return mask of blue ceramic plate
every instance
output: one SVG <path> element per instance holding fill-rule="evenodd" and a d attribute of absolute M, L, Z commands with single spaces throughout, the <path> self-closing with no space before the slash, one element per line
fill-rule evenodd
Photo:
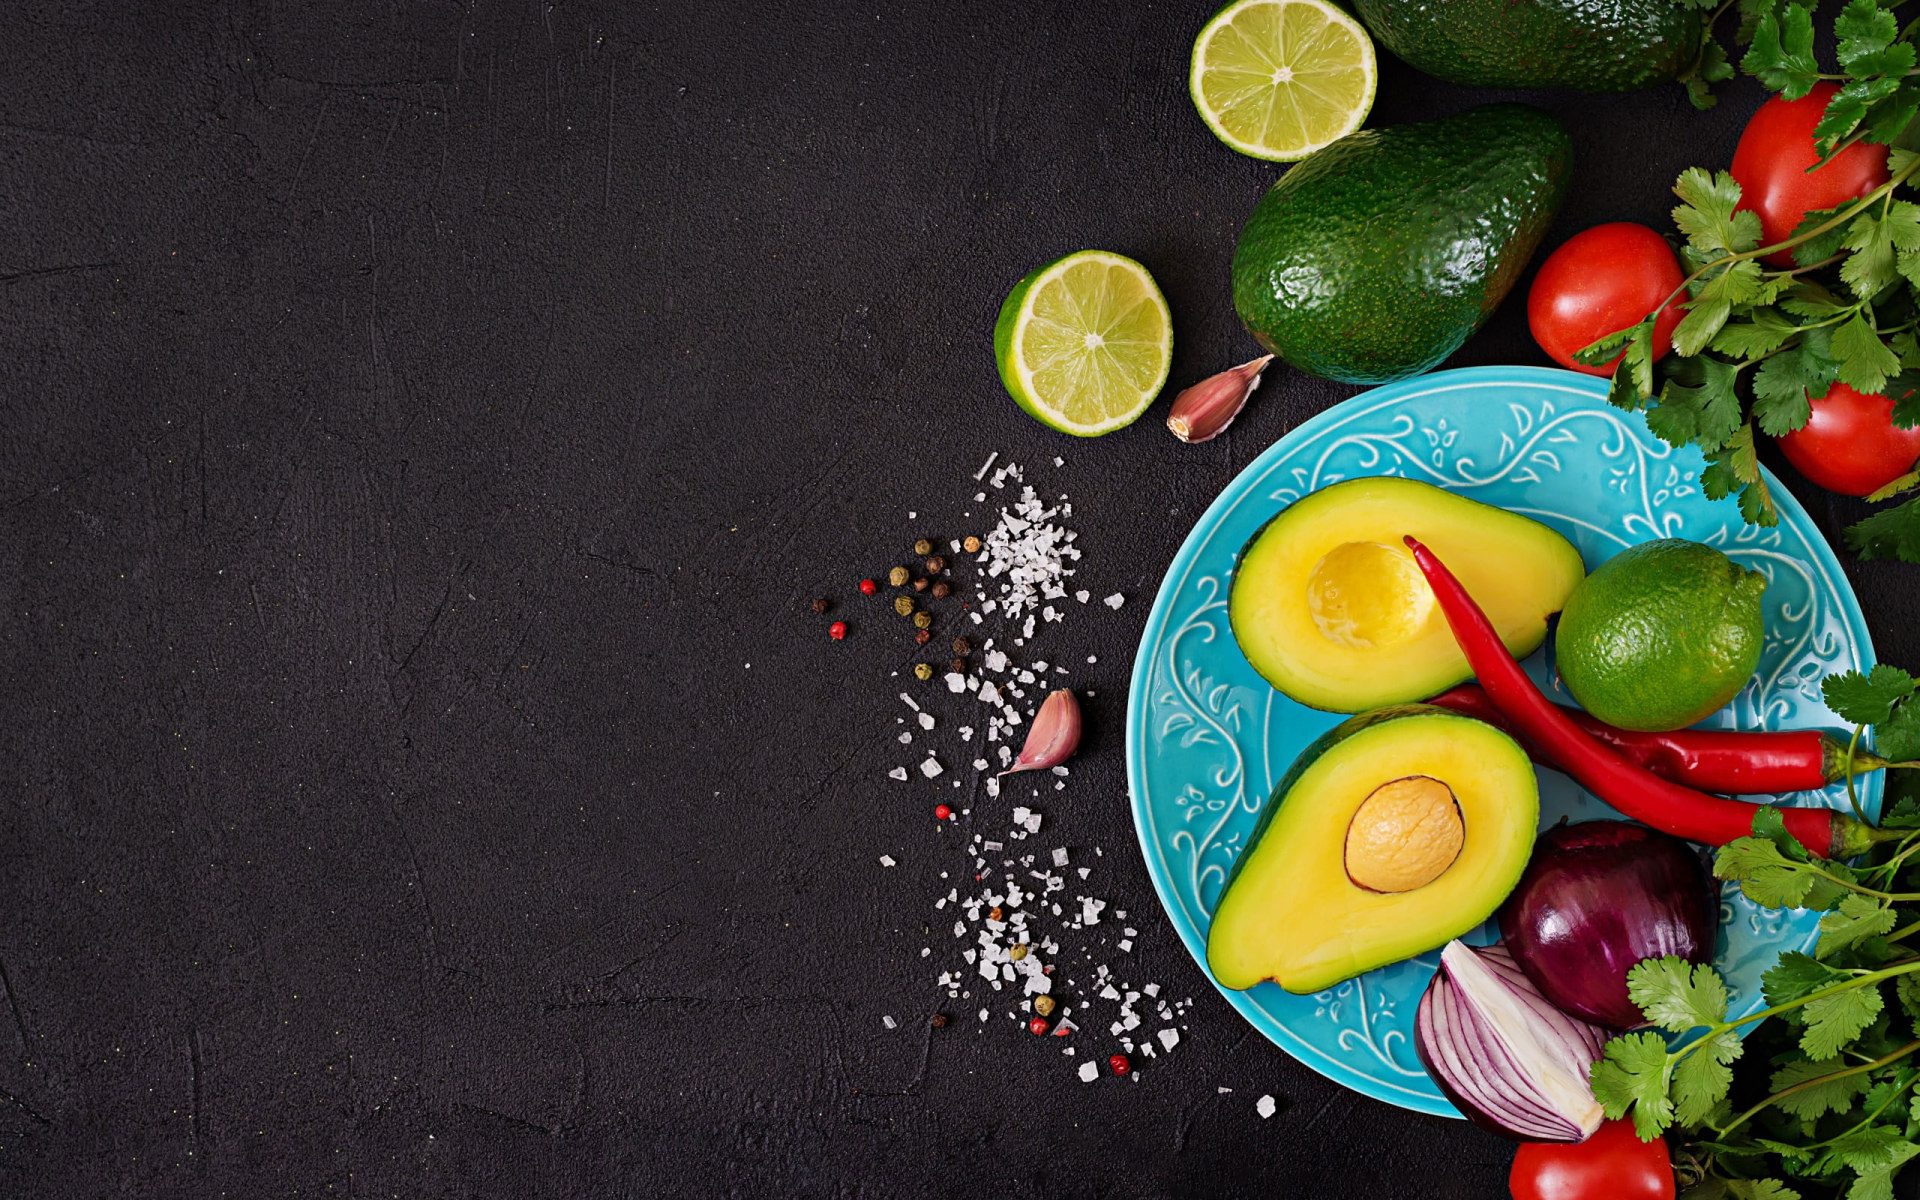
<path fill-rule="evenodd" d="M 1781 523 L 1770 530 L 1745 525 L 1731 500 L 1707 501 L 1698 488 L 1698 453 L 1668 447 L 1648 431 L 1643 418 L 1608 407 L 1603 380 L 1540 368 L 1490 367 L 1439 372 L 1358 395 L 1292 430 L 1227 486 L 1193 529 L 1165 576 L 1136 657 L 1127 720 L 1127 752 L 1133 814 L 1148 868 L 1174 925 L 1204 970 L 1206 929 L 1225 877 L 1277 781 L 1303 746 L 1342 717 L 1301 707 L 1271 689 L 1246 662 L 1227 627 L 1227 583 L 1240 547 L 1275 513 L 1321 486 L 1352 477 L 1394 475 L 1418 479 L 1540 520 L 1569 537 L 1591 568 L 1630 545 L 1663 536 L 1700 540 L 1767 574 L 1765 653 L 1754 681 L 1707 724 L 1752 729 L 1839 725 L 1818 692 L 1824 675 L 1873 661 L 1868 633 L 1850 586 L 1821 535 L 1790 494 L 1775 485 Z M 1438 960 L 1431 952 L 1309 996 L 1292 996 L 1271 983 L 1223 994 L 1266 1037 L 1315 1070 L 1368 1096 L 1425 1113 L 1456 1115 L 1417 1061 L 1411 1038 L 1415 1008 Z M 1733 990 L 1732 1012 L 1743 1014 L 1761 1008 L 1759 977 L 1780 950 L 1812 948 L 1818 915 L 1760 911 L 1729 887 L 1722 894 L 1722 927 L 1716 962 Z M 1541 771 L 1542 824 L 1617 815 L 1562 775 Z M 1791 796 L 1787 802 L 1846 807 L 1843 789 Z M 1874 775 L 1861 790 L 1870 812 L 1878 812 L 1881 781 Z M 1540 654 L 1526 664 L 1537 681 L 1551 683 Z"/>

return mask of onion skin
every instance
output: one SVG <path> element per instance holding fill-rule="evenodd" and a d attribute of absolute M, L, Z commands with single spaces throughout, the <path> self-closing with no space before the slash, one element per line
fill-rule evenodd
<path fill-rule="evenodd" d="M 1716 890 L 1702 857 L 1683 840 L 1633 822 L 1597 821 L 1555 827 L 1541 835 L 1521 880 L 1497 914 L 1503 940 L 1518 965 L 1544 996 L 1567 1013 L 1610 1029 L 1625 1030 L 1645 1026 L 1644 1016 L 1628 995 L 1627 972 L 1643 958 L 1672 955 L 1700 965 L 1711 961 L 1720 911 Z"/>

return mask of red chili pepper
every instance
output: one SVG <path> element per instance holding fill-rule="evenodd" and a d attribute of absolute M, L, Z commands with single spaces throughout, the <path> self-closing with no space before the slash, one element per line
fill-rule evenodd
<path fill-rule="evenodd" d="M 835 640 L 843 640 L 847 634 L 848 628 L 844 621 L 836 621 L 831 624 L 828 631 L 831 638 Z"/>
<path fill-rule="evenodd" d="M 1620 730 L 1578 709 L 1559 706 L 1584 732 L 1615 750 L 1624 758 L 1665 779 L 1710 792 L 1757 795 L 1820 789 L 1847 778 L 1848 742 L 1822 730 L 1756 732 L 1686 729 L 1664 732 Z M 1467 683 L 1426 701 L 1505 728 L 1504 716 L 1480 687 Z M 1851 754 L 1854 775 L 1897 765 L 1858 748 Z M 1541 765 L 1559 769 L 1552 759 L 1522 737 L 1521 742 Z"/>
<path fill-rule="evenodd" d="M 876 593 L 877 589 L 877 585 L 873 579 L 862 579 L 858 585 L 860 592 L 865 595 L 872 595 Z"/>
<path fill-rule="evenodd" d="M 1031 1033 L 1037 1036 L 1047 1034 L 1050 1025 L 1045 1018 L 1036 1016 L 1027 1024 Z"/>
<path fill-rule="evenodd" d="M 1130 1061 L 1126 1055 L 1116 1053 L 1108 1058 L 1108 1064 L 1114 1075 L 1126 1075 L 1130 1070 Z"/>
<path fill-rule="evenodd" d="M 938 820 L 946 820 L 951 816 L 952 812 L 951 808 L 945 804 L 939 804 L 935 806 L 934 814 Z"/>
<path fill-rule="evenodd" d="M 1582 786 L 1625 815 L 1682 838 L 1716 846 L 1751 833 L 1756 804 L 1714 796 L 1660 778 L 1592 738 L 1537 688 L 1505 647 L 1487 615 L 1441 561 L 1414 537 L 1405 537 L 1481 687 L 1510 722 Z M 1852 857 L 1881 839 L 1876 829 L 1828 808 L 1782 808 L 1780 812 L 1788 832 L 1813 854 L 1823 857 Z"/>

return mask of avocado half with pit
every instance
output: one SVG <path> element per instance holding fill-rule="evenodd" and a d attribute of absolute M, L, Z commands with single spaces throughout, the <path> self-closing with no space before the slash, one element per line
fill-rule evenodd
<path fill-rule="evenodd" d="M 1358 715 L 1327 732 L 1304 750 L 1276 789 L 1226 883 L 1208 933 L 1207 964 L 1221 986 L 1243 990 L 1270 978 L 1291 993 L 1312 994 L 1367 971 L 1430 950 L 1471 931 L 1488 918 L 1518 882 L 1529 857 L 1540 815 L 1536 776 L 1527 755 L 1511 737 L 1489 725 L 1433 706 L 1408 704 Z"/>
<path fill-rule="evenodd" d="M 1471 670 L 1402 538 L 1410 534 L 1433 549 L 1481 604 L 1515 657 L 1525 657 L 1545 640 L 1548 617 L 1559 611 L 1586 573 L 1579 551 L 1562 536 L 1539 522 L 1417 481 L 1395 477 L 1368 477 L 1336 483 L 1307 495 L 1278 514 L 1246 544 L 1235 567 L 1228 614 L 1236 642 L 1251 665 L 1280 692 L 1309 707 L 1348 713 L 1424 699 L 1470 678 Z"/>

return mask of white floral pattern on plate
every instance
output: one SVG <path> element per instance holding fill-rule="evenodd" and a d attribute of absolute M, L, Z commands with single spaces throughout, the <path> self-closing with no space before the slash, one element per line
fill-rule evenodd
<path fill-rule="evenodd" d="M 1537 368 L 1475 368 L 1437 373 L 1358 395 L 1297 428 L 1265 452 L 1225 489 L 1196 525 L 1167 573 L 1136 657 L 1126 736 L 1136 828 L 1155 886 L 1184 942 L 1204 968 L 1204 932 L 1224 880 L 1272 789 L 1300 748 L 1342 717 L 1304 708 L 1272 691 L 1242 658 L 1226 621 L 1226 591 L 1238 550 L 1268 519 L 1301 496 L 1342 479 L 1383 474 L 1414 478 L 1539 519 L 1569 537 L 1592 567 L 1628 546 L 1657 537 L 1686 537 L 1712 544 L 1768 576 L 1766 646 L 1757 676 L 1711 723 L 1750 729 L 1837 725 L 1818 693 L 1824 674 L 1870 663 L 1873 653 L 1856 601 L 1829 548 L 1793 497 L 1778 487 L 1782 522 L 1769 530 L 1745 525 L 1730 501 L 1708 501 L 1698 488 L 1698 455 L 1669 448 L 1648 431 L 1642 418 L 1607 406 L 1602 380 Z M 1293 996 L 1270 984 L 1224 995 L 1267 1037 L 1322 1074 L 1371 1096 L 1423 1112 L 1457 1116 L 1422 1070 L 1410 1042 L 1413 1011 L 1437 961 L 1432 953 L 1369 973 L 1313 996 Z M 1759 1008 L 1759 975 L 1779 950 L 1811 945 L 1815 915 L 1761 911 L 1726 888 L 1717 964 L 1730 981 L 1736 1013 Z M 1540 772 L 1543 824 L 1616 815 L 1562 775 Z M 1789 798 L 1789 802 L 1845 806 L 1838 788 Z M 1526 664 L 1536 680 L 1552 687 L 1543 651 Z M 1862 798 L 1877 810 L 1880 781 L 1872 778 Z"/>

